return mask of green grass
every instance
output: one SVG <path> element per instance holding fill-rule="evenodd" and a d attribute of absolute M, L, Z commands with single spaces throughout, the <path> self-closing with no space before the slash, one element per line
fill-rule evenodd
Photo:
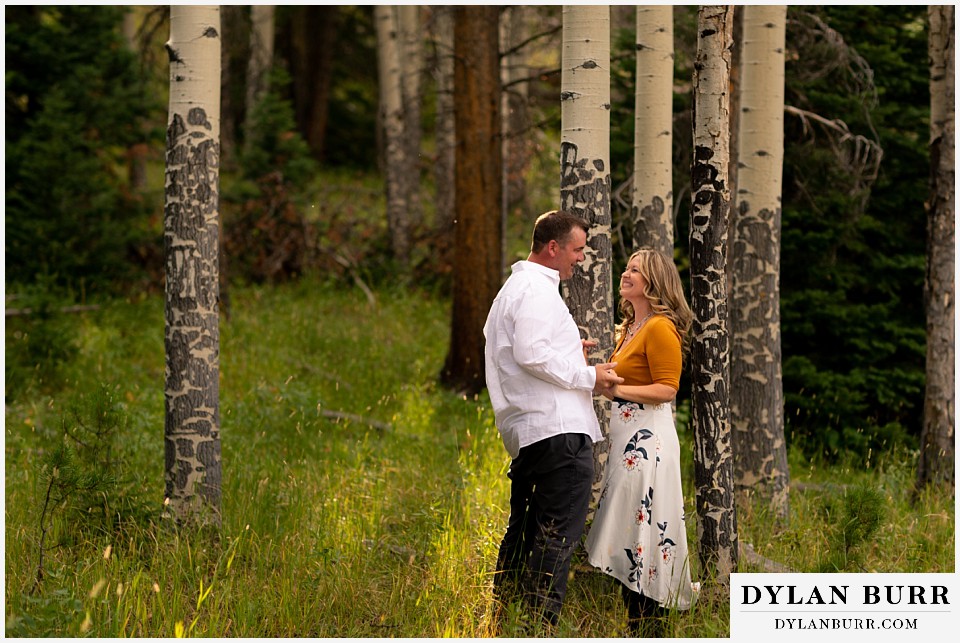
<path fill-rule="evenodd" d="M 221 323 L 221 406 L 223 481 L 223 526 L 219 535 L 178 533 L 160 521 L 163 499 L 163 302 L 157 295 L 116 302 L 97 311 L 70 317 L 69 330 L 56 326 L 75 350 L 55 365 L 33 364 L 24 344 L 35 329 L 27 319 L 7 320 L 7 397 L 5 424 L 6 634 L 10 636 L 174 637 L 478 637 L 538 635 L 518 605 L 508 605 L 501 631 L 496 629 L 490 580 L 508 509 L 507 461 L 486 397 L 465 399 L 434 384 L 449 343 L 449 313 L 446 303 L 402 289 L 380 289 L 375 307 L 360 293 L 307 279 L 280 287 L 232 288 L 231 318 Z M 818 486 L 792 493 L 790 523 L 778 528 L 759 511 L 742 512 L 741 537 L 764 555 L 799 571 L 813 571 L 831 549 L 831 512 L 846 485 L 865 484 L 881 490 L 888 515 L 870 541 L 860 546 L 857 561 L 866 571 L 953 572 L 954 499 L 928 492 L 915 507 L 907 499 L 914 466 L 911 454 L 890 453 L 863 470 L 791 461 L 794 481 Z M 38 561 L 39 517 L 48 474 L 42 463 L 59 442 L 61 420 L 76 403 L 92 397 L 102 384 L 128 418 L 122 444 L 124 482 L 80 513 L 58 506 L 44 555 L 45 578 L 33 592 Z M 557 636 L 598 638 L 626 636 L 626 619 L 614 580 L 588 569 L 578 557 Z M 727 637 L 729 622 L 726 602 L 707 596 L 687 614 L 671 614 L 667 632 L 677 637 Z M 688 429 L 681 427 L 688 515 L 693 515 L 692 446 Z M 696 547 L 696 520 L 688 520 L 692 547 Z M 332 417 L 331 413 L 348 413 L 362 420 Z"/>

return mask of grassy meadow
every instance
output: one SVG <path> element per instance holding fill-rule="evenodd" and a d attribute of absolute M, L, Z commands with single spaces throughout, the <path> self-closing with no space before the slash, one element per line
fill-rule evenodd
<path fill-rule="evenodd" d="M 438 297 L 400 288 L 378 289 L 374 306 L 360 290 L 308 278 L 281 287 L 232 287 L 230 317 L 221 322 L 221 431 L 223 474 L 222 529 L 219 533 L 180 534 L 163 521 L 163 300 L 154 294 L 69 316 L 9 318 L 6 323 L 5 492 L 5 635 L 45 637 L 510 637 L 540 635 L 601 638 L 627 636 L 626 616 L 615 583 L 577 560 L 561 622 L 551 633 L 531 625 L 518 605 L 506 605 L 498 628 L 490 580 L 508 510 L 508 464 L 486 396 L 468 399 L 437 387 L 436 379 L 448 347 L 449 309 Z M 866 462 L 828 465 L 792 457 L 791 520 L 783 527 L 748 506 L 739 512 L 740 538 L 764 556 L 797 571 L 950 572 L 954 571 L 954 500 L 931 492 L 912 505 L 908 498 L 915 471 L 915 453 L 895 449 Z M 113 475 L 98 486 L 81 475 L 75 489 L 45 501 L 65 467 L 51 465 L 67 429 L 118 426 L 108 457 L 92 470 Z M 728 606 L 707 590 L 690 613 L 669 615 L 667 635 L 707 639 L 729 636 Z M 688 516 L 694 516 L 692 439 L 680 413 Z M 845 527 L 853 518 L 867 524 L 860 542 Z M 688 520 L 691 546 L 696 548 L 696 520 Z M 80 470 L 92 454 L 76 449 Z M 858 490 L 860 503 L 847 502 L 852 488 Z M 741 571 L 762 571 L 742 561 Z"/>

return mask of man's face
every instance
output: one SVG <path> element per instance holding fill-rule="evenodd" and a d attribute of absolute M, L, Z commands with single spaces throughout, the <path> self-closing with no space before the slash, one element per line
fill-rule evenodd
<path fill-rule="evenodd" d="M 558 244 L 554 258 L 555 264 L 554 268 L 559 271 L 561 280 L 566 280 L 573 276 L 574 270 L 577 264 L 585 260 L 584 250 L 586 245 L 586 240 L 587 236 L 585 231 L 578 227 L 574 227 L 563 244 Z"/>

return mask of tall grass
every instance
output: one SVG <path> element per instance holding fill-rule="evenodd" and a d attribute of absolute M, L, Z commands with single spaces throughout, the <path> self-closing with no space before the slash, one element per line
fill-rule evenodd
<path fill-rule="evenodd" d="M 491 590 L 491 575 L 508 510 L 508 463 L 486 397 L 464 398 L 434 385 L 447 350 L 449 314 L 445 304 L 408 290 L 380 289 L 375 307 L 360 293 L 307 279 L 278 288 L 232 288 L 231 318 L 221 324 L 221 397 L 223 480 L 223 526 L 219 534 L 180 534 L 159 521 L 163 499 L 163 303 L 157 296 L 122 302 L 70 319 L 74 357 L 56 366 L 57 378 L 46 383 L 29 380 L 39 369 L 24 359 L 9 366 L 5 426 L 6 632 L 7 636 L 192 637 L 477 637 L 542 635 L 517 605 L 508 605 L 498 625 Z M 742 513 L 741 537 L 764 555 L 800 571 L 815 571 L 832 550 L 831 512 L 847 485 L 866 484 L 880 491 L 889 516 L 854 559 L 868 571 L 953 571 L 953 499 L 927 493 L 915 507 L 907 500 L 914 456 L 892 452 L 866 470 L 791 462 L 795 480 L 809 486 L 792 494 L 791 522 L 778 528 L 759 511 Z M 104 385 L 127 421 L 118 471 L 125 482 L 113 492 L 139 502 L 99 503 L 126 515 L 90 517 L 55 510 L 56 536 L 44 554 L 44 578 L 33 592 L 38 561 L 39 512 L 46 475 L 42 463 L 57 445 L 66 411 Z M 590 570 L 578 556 L 559 628 L 550 634 L 573 637 L 625 636 L 628 628 L 614 580 Z M 727 637 L 728 611 L 723 599 L 706 597 L 689 613 L 668 618 L 668 634 L 683 637 Z M 7 325 L 8 360 L 31 330 L 30 321 L 21 319 Z M 693 515 L 691 439 L 683 425 L 688 515 Z M 689 520 L 690 541 L 696 547 L 695 520 Z M 23 378 L 12 390 L 10 377 Z"/>

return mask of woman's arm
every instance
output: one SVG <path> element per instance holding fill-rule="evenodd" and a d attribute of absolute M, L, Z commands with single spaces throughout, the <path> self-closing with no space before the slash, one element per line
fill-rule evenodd
<path fill-rule="evenodd" d="M 671 402 L 676 398 L 677 390 L 665 384 L 654 383 L 647 385 L 616 385 L 602 394 L 606 397 L 612 399 L 616 397 L 630 401 L 646 404 L 658 404 Z"/>

